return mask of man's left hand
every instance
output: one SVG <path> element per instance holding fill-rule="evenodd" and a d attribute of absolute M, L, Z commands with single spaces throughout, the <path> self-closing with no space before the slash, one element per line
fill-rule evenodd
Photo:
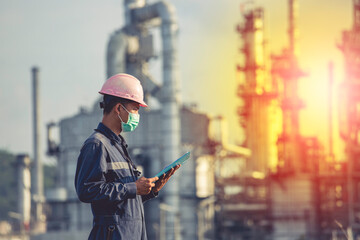
<path fill-rule="evenodd" d="M 155 183 L 155 187 L 152 188 L 152 191 L 155 192 L 159 192 L 166 183 L 175 172 L 176 170 L 180 168 L 181 165 L 177 165 L 169 171 L 168 172 L 168 173 L 162 175 Z"/>

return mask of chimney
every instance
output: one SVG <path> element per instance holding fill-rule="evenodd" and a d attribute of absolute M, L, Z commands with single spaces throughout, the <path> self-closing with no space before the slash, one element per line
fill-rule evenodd
<path fill-rule="evenodd" d="M 43 213 L 44 194 L 43 177 L 43 169 L 40 150 L 41 149 L 40 140 L 41 133 L 40 129 L 40 108 L 39 85 L 39 70 L 37 67 L 33 67 L 32 70 L 33 92 L 33 162 L 34 166 L 33 179 L 33 198 L 35 210 L 35 222 L 34 231 L 40 233 L 46 231 L 45 221 L 45 217 Z"/>

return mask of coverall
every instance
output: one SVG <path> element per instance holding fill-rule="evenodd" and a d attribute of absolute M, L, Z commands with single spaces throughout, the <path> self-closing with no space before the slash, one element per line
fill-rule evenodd
<path fill-rule="evenodd" d="M 91 207 L 93 215 L 93 227 L 89 236 L 88 240 L 129 239 L 147 240 L 145 224 L 143 202 L 158 196 L 152 190 L 148 195 L 142 196 L 136 194 L 137 189 L 135 182 L 140 174 L 131 160 L 127 150 L 127 145 L 124 139 L 121 135 L 117 135 L 100 122 L 96 130 L 85 142 L 78 158 L 75 180 L 75 186 L 78 197 L 82 202 L 91 203 Z"/>

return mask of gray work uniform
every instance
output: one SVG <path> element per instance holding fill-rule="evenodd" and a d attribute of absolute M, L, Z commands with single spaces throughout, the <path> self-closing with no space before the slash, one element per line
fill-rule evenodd
<path fill-rule="evenodd" d="M 99 123 L 98 127 L 95 131 L 85 142 L 78 158 L 75 180 L 75 186 L 78 197 L 82 202 L 91 203 L 91 207 L 94 218 L 92 230 L 88 239 L 90 240 L 125 239 L 147 240 L 145 224 L 143 202 L 144 202 L 158 195 L 152 192 L 145 196 L 136 195 L 136 186 L 135 182 L 138 178 L 139 173 L 131 160 L 127 150 L 127 145 L 123 137 L 114 133 L 102 123 Z"/>

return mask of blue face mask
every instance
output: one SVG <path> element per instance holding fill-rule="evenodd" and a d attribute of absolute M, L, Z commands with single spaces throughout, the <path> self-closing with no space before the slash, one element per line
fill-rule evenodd
<path fill-rule="evenodd" d="M 122 130 L 125 132 L 129 132 L 134 131 L 138 124 L 140 119 L 140 115 L 138 114 L 131 113 L 122 105 L 121 105 L 128 113 L 128 121 L 125 123 L 121 118 L 119 114 L 118 116 L 122 123 Z"/>

